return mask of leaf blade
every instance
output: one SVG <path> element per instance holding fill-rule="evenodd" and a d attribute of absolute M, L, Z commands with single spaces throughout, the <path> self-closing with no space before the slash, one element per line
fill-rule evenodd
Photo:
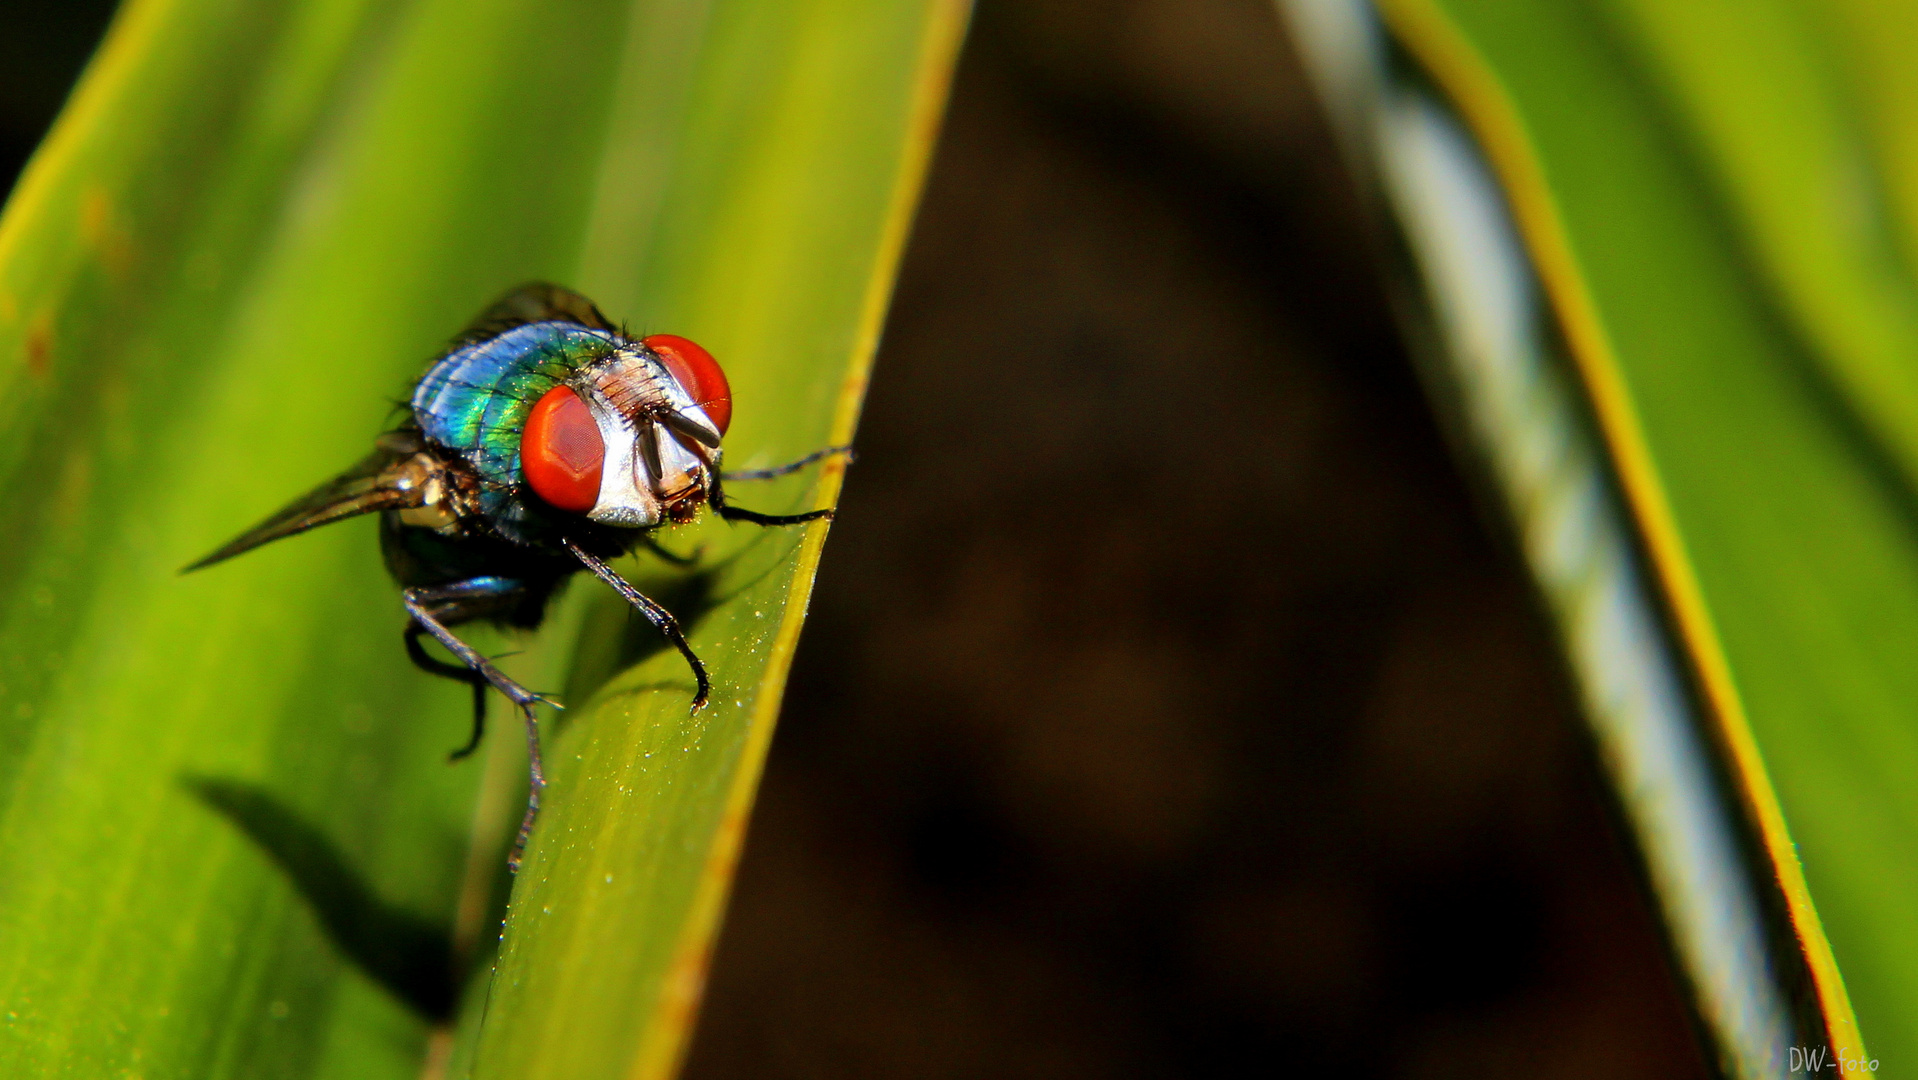
<path fill-rule="evenodd" d="M 474 948 L 499 853 L 494 837 L 510 811 L 511 738 L 490 753 L 487 780 L 442 763 L 463 736 L 467 695 L 409 670 L 398 647 L 399 611 L 365 521 L 304 535 L 183 579 L 176 567 L 360 456 L 433 350 L 504 287 L 534 277 L 581 283 L 616 317 L 665 320 L 719 342 L 744 404 L 735 461 L 850 421 L 886 286 L 917 159 L 924 157 L 937 90 L 901 96 L 951 57 L 853 34 L 881 85 L 838 116 L 739 131 L 732 152 L 634 179 L 661 163 L 630 148 L 685 143 L 708 118 L 631 97 L 665 38 L 640 29 L 680 25 L 701 41 L 703 5 L 420 1 L 392 6 L 325 0 L 265 8 L 207 0 L 134 0 L 0 225 L 0 354 L 14 357 L 0 411 L 0 484 L 23 525 L 0 553 L 0 831 L 24 861 L 0 886 L 0 997 L 15 1016 L 0 1032 L 0 1065 L 10 1076 L 139 1068 L 153 1075 L 402 1077 L 449 1043 L 331 932 L 343 910 L 406 927 L 457 922 L 452 948 Z M 797 155 L 823 133 L 854 153 L 738 192 L 728 170 Z M 831 304 L 787 287 L 802 244 L 823 244 L 854 276 L 822 276 Z M 849 5 L 786 12 L 767 4 L 729 9 L 747 23 L 801 25 L 818 45 L 822 14 L 850 26 Z M 556 685 L 571 644 L 558 624 L 516 666 L 535 685 Z M 770 717 L 782 671 L 762 648 L 729 668 Z M 705 68 L 690 102 L 752 92 L 754 68 Z M 817 539 L 801 563 L 768 548 L 768 595 L 808 582 Z M 956 5 L 900 2 L 887 9 L 895 24 L 936 17 L 952 37 L 963 13 Z M 838 215 L 807 233 L 783 216 L 798 206 Z M 703 245 L 702 205 L 726 232 L 725 245 Z M 331 893 L 293 862 L 351 878 Z M 805 478 L 769 490 L 797 503 Z M 725 272 L 744 259 L 758 269 L 743 283 Z M 789 46 L 762 32 L 776 61 Z"/>

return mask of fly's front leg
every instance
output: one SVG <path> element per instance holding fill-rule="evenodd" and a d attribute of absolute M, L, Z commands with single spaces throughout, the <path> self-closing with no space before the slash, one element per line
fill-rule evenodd
<path fill-rule="evenodd" d="M 821 519 L 831 519 L 834 512 L 830 507 L 798 514 L 784 515 L 769 515 L 730 505 L 726 499 L 720 474 L 713 473 L 707 493 L 709 501 L 722 518 L 729 521 L 745 521 L 764 526 L 799 524 Z"/>
<path fill-rule="evenodd" d="M 825 448 L 783 465 L 762 469 L 725 472 L 721 474 L 725 481 L 744 481 L 772 479 L 791 474 L 829 456 L 840 454 L 845 454 L 849 464 L 853 459 L 853 449 L 850 444 Z"/>
<path fill-rule="evenodd" d="M 767 469 L 727 473 L 716 470 L 712 472 L 707 493 L 709 502 L 722 518 L 729 521 L 745 521 L 765 526 L 798 524 L 833 517 L 833 510 L 828 508 L 792 515 L 769 515 L 730 505 L 724 493 L 723 482 L 730 480 L 757 480 L 774 478 L 790 474 L 828 456 L 843 453 L 851 456 L 851 446 L 836 446 L 815 452 L 790 463 Z"/>
<path fill-rule="evenodd" d="M 564 545 L 583 565 L 615 590 L 635 608 L 645 615 L 682 655 L 689 665 L 696 679 L 696 692 L 691 711 L 696 712 L 706 704 L 710 690 L 709 678 L 702 662 L 692 650 L 675 618 L 659 604 L 644 595 L 601 560 L 585 551 L 572 541 L 565 540 Z"/>
<path fill-rule="evenodd" d="M 516 872 L 538 812 L 545 783 L 537 723 L 537 705 L 545 698 L 525 688 L 496 668 L 488 659 L 454 635 L 442 619 L 452 618 L 520 590 L 520 582 L 498 577 L 480 577 L 443 586 L 407 588 L 401 593 L 412 622 L 434 637 L 438 642 L 467 666 L 471 673 L 505 695 L 522 713 L 526 731 L 530 777 L 528 806 L 508 860 L 509 869 Z"/>

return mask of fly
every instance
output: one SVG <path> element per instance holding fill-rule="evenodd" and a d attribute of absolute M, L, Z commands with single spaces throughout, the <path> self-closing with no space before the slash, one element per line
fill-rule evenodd
<path fill-rule="evenodd" d="M 453 633 L 453 627 L 479 619 L 519 630 L 537 628 L 559 586 L 584 568 L 647 618 L 686 660 L 696 681 L 693 712 L 704 706 L 711 688 L 708 675 L 672 615 L 621 577 L 607 562 L 650 542 L 655 529 L 692 521 L 707 503 L 726 520 L 785 526 L 832 517 L 830 508 L 789 515 L 760 514 L 728 503 L 721 482 L 785 475 L 844 448 L 823 450 L 781 467 L 745 473 L 721 473 L 721 443 L 733 414 L 729 382 L 707 350 L 680 336 L 656 335 L 635 339 L 609 322 L 591 301 L 564 287 L 536 282 L 510 291 L 457 337 L 417 383 L 400 425 L 378 437 L 371 455 L 186 569 L 198 570 L 269 542 L 361 514 L 379 512 L 384 563 L 401 588 L 408 619 L 402 640 L 409 659 L 423 670 L 473 687 L 473 724 L 469 742 L 451 756 L 458 761 L 478 747 L 484 731 L 487 688 L 503 693 L 523 715 L 530 761 L 529 803 L 508 862 L 516 871 L 545 788 L 535 709 L 544 697 L 521 686 Z M 421 639 L 431 635 L 460 662 L 452 665 L 427 653 Z"/>

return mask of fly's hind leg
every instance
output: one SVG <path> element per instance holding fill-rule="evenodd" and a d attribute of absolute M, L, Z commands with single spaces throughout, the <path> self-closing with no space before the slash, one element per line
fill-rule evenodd
<path fill-rule="evenodd" d="M 460 682 L 471 687 L 473 703 L 473 717 L 470 737 L 465 745 L 449 753 L 449 761 L 457 762 L 471 755 L 479 746 L 483 738 L 485 726 L 486 696 L 489 684 L 485 677 L 465 666 L 450 664 L 433 657 L 425 651 L 420 639 L 430 632 L 417 621 L 409 621 L 404 634 L 405 649 L 412 663 L 426 673 Z"/>
<path fill-rule="evenodd" d="M 414 625 L 431 635 L 467 667 L 462 681 L 469 677 L 502 693 L 521 711 L 526 730 L 530 778 L 528 806 L 508 859 L 509 869 L 516 872 L 539 809 L 545 783 L 537 724 L 537 705 L 546 698 L 525 688 L 496 668 L 488 659 L 453 634 L 446 623 L 460 621 L 497 604 L 523 587 L 517 580 L 487 576 L 435 587 L 416 587 L 403 590 L 403 600 Z M 414 658 L 417 664 L 422 657 L 438 667 L 452 668 L 421 653 Z M 408 631 L 409 656 L 417 645 L 417 637 Z M 436 668 L 420 665 L 441 674 Z"/>

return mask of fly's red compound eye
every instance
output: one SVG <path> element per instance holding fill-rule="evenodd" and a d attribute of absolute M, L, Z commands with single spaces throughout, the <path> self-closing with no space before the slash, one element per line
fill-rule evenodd
<path fill-rule="evenodd" d="M 604 443 L 589 407 L 569 387 L 555 386 L 534 405 L 523 430 L 520 451 L 522 469 L 528 483 L 540 498 L 559 510 L 585 514 L 597 504 L 604 458 Z"/>
<path fill-rule="evenodd" d="M 674 335 L 661 334 L 644 337 L 643 345 L 658 354 L 674 377 L 704 411 L 722 435 L 728 430 L 732 408 L 729 384 L 717 361 L 702 347 L 688 339 Z"/>

